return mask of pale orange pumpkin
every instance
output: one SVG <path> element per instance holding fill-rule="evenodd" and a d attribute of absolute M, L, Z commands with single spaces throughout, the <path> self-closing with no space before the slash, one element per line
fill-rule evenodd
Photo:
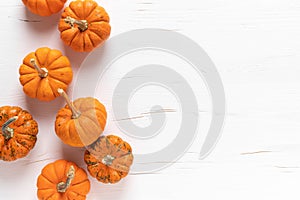
<path fill-rule="evenodd" d="M 105 183 L 116 183 L 120 181 L 120 180 L 128 175 L 131 166 L 133 162 L 133 158 L 132 149 L 130 145 L 119 137 L 114 135 L 107 136 L 101 136 L 96 142 L 89 146 L 88 146 L 84 156 L 84 159 L 87 165 L 88 170 L 91 176 L 96 178 L 99 181 Z"/>
<path fill-rule="evenodd" d="M 66 99 L 67 105 L 63 108 L 59 110 L 56 117 L 55 126 L 55 131 L 58 137 L 66 144 L 76 147 L 83 147 L 91 144 L 99 138 L 105 128 L 107 116 L 106 110 L 103 104 L 96 99 L 91 97 L 82 98 L 76 99 L 73 103 L 68 97 L 64 90 L 60 89 L 57 91 Z"/>

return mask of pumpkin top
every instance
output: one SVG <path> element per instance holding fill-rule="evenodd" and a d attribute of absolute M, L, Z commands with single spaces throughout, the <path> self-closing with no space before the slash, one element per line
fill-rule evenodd
<path fill-rule="evenodd" d="M 109 16 L 103 7 L 99 6 L 96 1 L 90 0 L 77 0 L 71 2 L 69 6 L 65 8 L 64 12 L 62 14 L 61 19 L 59 23 L 59 30 L 61 33 L 61 37 L 65 44 L 71 47 L 73 50 L 81 52 L 87 52 L 91 51 L 96 47 L 102 43 L 109 37 L 111 30 L 109 23 L 110 19 Z"/>
<path fill-rule="evenodd" d="M 7 161 L 12 161 L 22 157 L 26 156 L 29 152 L 35 145 L 37 139 L 36 135 L 38 134 L 38 125 L 37 123 L 28 112 L 19 107 L 15 106 L 4 106 L 0 108 L 0 159 Z"/>
<path fill-rule="evenodd" d="M 34 52 L 29 53 L 24 59 L 22 64 L 19 70 L 20 76 L 19 80 L 23 86 L 23 90 L 29 97 L 33 98 L 37 98 L 43 101 L 50 101 L 54 99 L 59 96 L 57 89 L 60 88 L 66 89 L 71 82 L 73 77 L 73 73 L 71 67 L 70 61 L 67 57 L 62 55 L 62 54 L 59 50 L 51 49 L 47 47 L 43 47 L 38 49 Z"/>
<path fill-rule="evenodd" d="M 64 160 L 59 160 L 48 164 L 43 168 L 41 173 L 38 178 L 37 182 L 38 192 L 38 198 L 42 200 L 45 199 L 56 199 L 60 200 L 71 199 L 86 199 L 86 195 L 87 195 L 90 189 L 90 181 L 89 181 L 86 173 L 83 169 L 78 167 L 75 163 Z"/>
<path fill-rule="evenodd" d="M 59 110 L 57 116 L 56 115 L 55 128 L 56 133 L 63 142 L 69 145 L 77 147 L 81 147 L 89 145 L 98 139 L 98 138 L 102 133 L 104 129 L 106 124 L 107 114 L 104 105 L 100 103 L 97 99 L 90 97 L 76 99 L 73 103 L 67 95 L 63 90 L 59 90 L 59 93 L 66 99 L 67 105 L 63 108 Z"/>
<path fill-rule="evenodd" d="M 94 143 L 88 147 L 85 153 L 85 161 L 88 166 L 88 169 L 91 175 L 101 182 L 106 183 L 115 183 L 119 181 L 127 175 L 133 162 L 133 156 L 131 146 L 127 142 L 123 141 L 120 137 L 112 135 L 107 136 L 102 136 Z"/>

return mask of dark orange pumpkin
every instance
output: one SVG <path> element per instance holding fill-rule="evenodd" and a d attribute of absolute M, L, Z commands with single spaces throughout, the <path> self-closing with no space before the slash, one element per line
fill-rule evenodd
<path fill-rule="evenodd" d="M 75 163 L 64 160 L 58 160 L 54 162 L 49 164 L 48 164 L 43 168 L 41 173 L 38 178 L 37 183 L 37 189 L 38 187 L 37 195 L 39 200 L 85 200 L 87 195 L 90 190 L 90 182 L 88 179 L 87 174 L 83 169 L 78 167 Z"/>
<path fill-rule="evenodd" d="M 24 4 L 32 13 L 42 16 L 49 16 L 60 11 L 63 8 L 66 1 L 67 0 L 22 0 Z"/>
<path fill-rule="evenodd" d="M 115 183 L 119 182 L 122 178 L 126 177 L 128 173 L 133 162 L 133 156 L 131 146 L 127 142 L 123 141 L 120 137 L 112 135 L 107 136 L 102 136 L 93 144 L 87 147 L 85 154 L 84 159 L 87 165 L 89 173 L 99 181 L 105 183 Z"/>
<path fill-rule="evenodd" d="M 38 124 L 27 111 L 19 107 L 13 106 L 5 106 L 0 108 L 0 159 L 6 161 L 13 161 L 19 158 L 24 158 L 35 145 L 37 139 L 38 129 Z"/>
<path fill-rule="evenodd" d="M 90 0 L 76 0 L 71 2 L 69 6 L 65 8 L 59 23 L 59 30 L 61 33 L 61 38 L 66 45 L 71 47 L 73 50 L 81 52 L 87 52 L 91 51 L 96 47 L 103 43 L 109 36 L 111 31 L 111 27 L 109 23 L 109 17 L 107 13 L 104 8 L 98 5 L 96 1 Z"/>

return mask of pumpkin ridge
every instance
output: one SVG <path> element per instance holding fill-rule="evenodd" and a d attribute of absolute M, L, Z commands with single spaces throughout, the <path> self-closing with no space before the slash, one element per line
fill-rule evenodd
<path fill-rule="evenodd" d="M 23 86 L 24 85 L 30 82 L 37 77 L 32 77 L 32 78 L 27 80 L 26 82 L 22 82 Z M 25 75 L 21 75 L 24 76 L 31 75 L 29 74 L 23 74 Z M 32 72 L 31 74 L 33 74 Z"/>
<path fill-rule="evenodd" d="M 61 58 L 63 56 L 60 56 L 58 57 L 51 62 L 52 63 L 47 63 L 47 66 L 51 66 L 54 62 Z M 49 71 L 52 70 L 58 69 L 56 68 L 53 69 L 49 69 Z M 46 60 L 48 61 L 48 56 Z"/>
<path fill-rule="evenodd" d="M 58 13 L 54 10 L 51 10 L 51 6 L 49 6 L 49 4 L 48 0 L 46 0 L 47 4 L 47 6 L 50 12 L 53 13 Z M 64 1 L 60 0 L 58 1 L 64 5 L 66 3 Z"/>
<path fill-rule="evenodd" d="M 39 86 L 37 90 L 37 97 L 39 92 L 40 92 L 42 84 L 49 85 L 50 89 L 51 87 L 48 77 L 46 78 L 41 78 Z M 55 97 L 55 94 L 51 88 L 52 95 Z"/>
<path fill-rule="evenodd" d="M 49 74 L 50 73 L 54 71 L 61 70 L 69 69 L 71 67 L 67 66 L 65 67 L 52 69 L 49 70 Z"/>
<path fill-rule="evenodd" d="M 43 199 L 47 200 L 51 199 L 49 198 L 51 197 L 56 193 L 54 189 L 50 188 L 47 188 L 43 189 L 38 189 L 38 193 L 37 191 L 39 197 L 39 191 L 47 191 L 51 191 L 51 193 L 49 192 L 51 194 L 48 194 L 48 192 L 46 193 L 49 195 L 45 196 L 47 197 L 43 196 Z"/>
<path fill-rule="evenodd" d="M 44 68 L 45 67 L 44 64 L 41 64 L 40 60 L 37 55 L 35 51 L 34 56 L 36 58 L 32 58 L 36 60 L 34 61 L 38 62 L 36 63 L 40 68 Z"/>
<path fill-rule="evenodd" d="M 49 85 L 51 89 L 54 96 L 57 96 L 55 94 L 55 90 L 52 85 L 51 82 L 52 81 L 49 81 Z"/>
<path fill-rule="evenodd" d="M 97 6 L 95 2 L 94 1 L 91 9 L 89 13 L 84 13 L 85 15 L 84 14 L 85 19 L 89 18 L 92 13 L 95 9 L 96 7 L 97 9 Z M 87 4 L 86 6 L 87 2 L 86 0 L 84 3 L 84 10 L 86 10 Z"/>
<path fill-rule="evenodd" d="M 51 80 L 51 79 L 55 79 L 54 80 L 63 84 L 67 86 L 67 84 L 50 76 L 49 76 L 48 80 L 50 78 L 49 82 L 48 82 L 54 96 L 56 97 L 57 96 L 56 93 L 57 89 L 51 84 L 53 84 Z"/>
<path fill-rule="evenodd" d="M 90 141 L 90 133 L 89 135 L 85 134 L 82 136 L 79 134 L 80 141 L 84 136 L 85 138 L 83 139 L 87 139 L 82 141 Z M 96 127 L 99 127 L 100 126 L 99 122 L 97 121 L 98 123 L 95 123 L 94 120 L 93 120 L 88 117 L 84 115 L 80 116 L 83 117 L 85 117 L 89 119 Z M 83 124 L 83 120 L 77 120 L 80 126 L 82 127 L 85 127 L 85 124 Z M 82 129 L 85 133 L 87 132 L 85 128 L 84 130 L 83 128 Z M 77 130 L 77 127 L 75 123 L 75 127 Z M 100 132 L 98 136 L 102 134 Z"/>
<path fill-rule="evenodd" d="M 107 113 L 100 109 L 97 109 L 96 107 L 96 111 L 98 111 L 101 115 L 103 118 L 107 119 Z"/>
<path fill-rule="evenodd" d="M 22 64 L 20 67 L 19 71 L 20 75 L 25 75 L 29 74 L 36 73 L 36 70 L 30 66 L 26 64 Z M 32 72 L 25 73 L 22 71 L 26 70 L 28 70 L 26 71 L 32 70 Z"/>
<path fill-rule="evenodd" d="M 103 116 L 101 119 L 100 117 L 100 124 L 102 124 L 103 122 L 104 126 L 103 129 L 105 128 L 105 123 L 107 120 L 106 116 L 105 119 Z M 97 122 L 99 119 L 97 116 Z M 100 128 L 102 129 L 102 127 Z M 103 130 L 101 130 L 103 131 L 105 130 Z M 98 122 L 98 123 L 99 123 L 99 122 Z"/>
<path fill-rule="evenodd" d="M 72 184 L 70 185 L 72 186 L 76 186 L 82 184 L 86 182 L 88 182 L 88 180 L 84 179 L 86 180 L 80 180 L 82 181 Z"/>
<path fill-rule="evenodd" d="M 85 17 L 85 18 L 89 23 L 93 23 L 91 22 L 90 22 L 89 18 L 92 17 L 92 16 L 94 13 L 97 6 L 94 6 L 96 7 L 92 9 L 88 16 Z"/>
<path fill-rule="evenodd" d="M 46 70 L 49 65 L 48 61 L 49 59 L 49 57 L 51 50 L 50 48 L 46 56 L 45 62 L 45 66 Z M 47 6 L 49 6 L 48 4 Z M 52 12 L 52 11 L 51 10 L 51 12 Z"/>
<path fill-rule="evenodd" d="M 91 31 L 89 30 L 87 30 L 87 33 L 86 33 L 93 47 L 95 48 L 97 45 L 95 45 L 95 44 L 91 38 L 91 34 L 90 36 Z M 96 36 L 98 37 L 102 40 L 98 35 Z"/>
<path fill-rule="evenodd" d="M 67 45 L 71 45 L 73 41 L 81 32 L 79 31 L 77 31 L 76 34 L 75 33 L 72 39 L 71 39 L 69 44 Z"/>
<path fill-rule="evenodd" d="M 53 190 L 53 192 L 55 192 L 54 189 L 50 188 L 39 188 L 38 190 L 40 191 Z M 55 184 L 51 182 L 50 182 L 48 183 Z M 43 175 L 43 177 L 44 177 L 44 176 Z M 48 180 L 48 179 L 47 178 L 47 180 Z"/>
<path fill-rule="evenodd" d="M 22 88 L 26 88 L 24 87 L 29 84 L 31 82 L 35 80 L 36 78 L 38 81 L 39 82 L 35 85 L 39 85 L 41 80 L 41 78 L 40 77 L 36 77 L 29 82 L 26 82 L 28 83 L 23 85 L 25 86 Z M 37 87 L 34 95 L 36 95 L 32 98 L 36 98 L 37 97 L 38 89 L 37 91 L 38 87 Z"/>
<path fill-rule="evenodd" d="M 66 135 L 64 136 L 68 138 L 71 137 L 70 134 L 70 130 L 69 132 L 71 125 L 71 121 L 67 121 L 67 122 L 66 124 L 65 122 L 66 130 L 69 130 L 64 133 Z M 63 127 L 62 125 L 61 128 Z"/>
<path fill-rule="evenodd" d="M 94 10 L 93 8 L 93 10 L 87 18 L 86 16 L 86 20 L 90 22 L 88 23 L 97 22 L 105 22 L 109 23 L 110 19 L 109 21 L 109 18 L 108 14 L 104 8 L 98 5 Z M 104 15 L 108 16 L 108 19 L 103 18 L 105 19 L 101 18 L 103 17 L 98 17 L 97 14 L 102 13 L 103 11 L 103 15 Z M 97 19 L 91 20 L 93 19 L 88 19 L 90 18 L 90 16 L 91 18 L 94 13 L 96 17 L 97 15 Z M 102 10 L 97 10 L 97 8 L 98 7 L 101 9 Z"/>
<path fill-rule="evenodd" d="M 97 116 L 96 115 L 94 119 L 88 115 L 84 115 L 84 113 L 82 113 L 82 116 L 86 117 L 88 119 L 93 122 L 93 124 L 97 126 L 98 128 L 99 126 L 101 130 L 102 128 L 98 120 Z M 98 123 L 95 122 L 96 120 L 97 122 Z M 81 123 L 80 125 L 82 126 Z"/>
<path fill-rule="evenodd" d="M 54 191 L 55 192 L 51 193 L 52 194 L 48 196 L 47 199 L 48 200 L 50 200 L 55 194 L 56 196 L 56 192 Z"/>
<path fill-rule="evenodd" d="M 59 181 L 64 181 L 66 180 L 61 180 L 61 176 L 63 176 L 63 178 L 64 178 L 66 174 L 65 172 L 69 170 L 65 169 L 67 168 L 67 165 L 71 162 L 60 162 L 60 160 L 58 161 L 53 163 L 54 171 L 56 176 Z M 57 171 L 57 166 L 54 165 L 60 165 L 61 163 L 63 164 L 62 169 L 64 170 L 60 171 Z M 58 184 L 57 182 L 56 184 Z"/>
<path fill-rule="evenodd" d="M 72 193 L 76 195 L 76 197 L 80 197 L 79 196 L 83 198 L 81 199 L 86 199 L 86 197 L 85 196 L 78 193 L 72 190 L 68 193 Z M 66 194 L 67 200 L 74 200 L 71 196 L 70 198 L 68 194 L 67 196 Z"/>
<path fill-rule="evenodd" d="M 73 16 L 76 16 L 77 19 L 81 19 L 80 18 L 74 10 L 72 9 L 71 4 L 76 3 L 74 1 L 70 3 L 69 7 L 69 11 L 67 12 L 71 11 L 73 11 L 71 12 L 75 15 Z M 68 16 L 68 13 L 67 14 Z"/>
<path fill-rule="evenodd" d="M 19 145 L 23 147 L 29 152 L 30 149 L 17 141 L 17 140 L 14 139 L 14 142 Z M 27 154 L 27 153 L 26 152 L 26 154 Z"/>
<path fill-rule="evenodd" d="M 28 143 L 26 144 L 34 143 L 32 146 L 31 144 L 32 148 L 35 146 L 35 141 L 37 140 L 33 141 L 26 138 L 23 138 L 20 140 L 25 141 Z M 18 142 L 19 143 L 25 147 L 22 143 Z M 17 134 L 21 135 L 22 134 L 16 133 Z M 29 147 L 28 150 L 30 150 Z M 17 139 L 16 138 L 16 140 L 17 140 Z"/>
<path fill-rule="evenodd" d="M 72 28 L 73 27 L 69 24 L 65 22 L 66 18 L 72 16 L 72 15 L 75 16 L 71 18 L 75 18 L 78 19 L 79 17 L 75 14 L 77 13 L 74 13 L 72 9 L 69 7 L 68 6 L 62 14 L 63 15 L 61 16 L 66 15 L 66 17 L 62 17 L 61 19 L 63 22 L 64 23 L 68 24 L 69 28 L 66 29 Z"/>
<path fill-rule="evenodd" d="M 49 0 L 43 0 L 46 2 L 47 8 L 50 12 L 51 13 L 53 13 L 50 8 L 48 1 Z"/>
<path fill-rule="evenodd" d="M 104 39 L 103 38 L 103 37 L 95 32 L 95 31 L 89 29 L 90 32 L 92 32 L 98 36 L 102 41 L 102 42 L 106 40 Z"/>
<path fill-rule="evenodd" d="M 38 2 L 37 0 L 35 6 L 34 10 L 36 10 L 38 14 L 39 16 L 40 14 L 38 8 L 37 10 Z"/>
<path fill-rule="evenodd" d="M 65 82 L 54 77 L 50 75 L 49 76 L 50 80 L 53 79 L 65 85 L 67 85 L 69 84 Z M 53 92 L 56 92 L 57 91 L 57 87 L 56 89 L 52 88 Z M 52 82 L 50 81 L 49 81 L 50 83 Z M 50 85 L 51 87 L 51 84 Z"/>

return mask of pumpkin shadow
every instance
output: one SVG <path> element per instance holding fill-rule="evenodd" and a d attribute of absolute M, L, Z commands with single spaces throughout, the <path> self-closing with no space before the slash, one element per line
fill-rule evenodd
<path fill-rule="evenodd" d="M 41 100 L 31 98 L 27 96 L 26 95 L 25 100 L 28 111 L 32 114 L 34 118 L 39 119 L 39 118 L 42 119 L 46 120 L 51 119 L 51 120 L 55 119 L 56 114 L 60 108 L 64 107 L 65 105 L 65 103 L 63 99 L 58 97 L 54 100 L 49 102 L 39 101 Z"/>
<path fill-rule="evenodd" d="M 90 197 L 96 199 L 101 196 L 101 199 L 103 200 L 107 200 L 111 199 L 116 200 L 123 200 L 126 192 L 129 191 L 129 186 L 130 188 L 133 184 L 129 178 L 130 177 L 126 177 L 119 182 L 115 184 L 103 184 L 99 182 L 94 178 L 90 176 L 89 177 L 92 186 L 91 188 Z"/>
<path fill-rule="evenodd" d="M 89 54 L 89 52 L 77 52 L 72 49 L 69 47 L 65 45 L 64 46 L 64 55 L 67 56 L 70 61 L 72 65 L 72 69 L 76 72 L 80 67 L 83 62 Z"/>
<path fill-rule="evenodd" d="M 50 16 L 44 17 L 31 13 L 25 6 L 24 9 L 26 19 L 19 19 L 22 21 L 26 22 L 31 29 L 39 33 L 47 33 L 51 30 L 53 30 L 53 28 L 58 27 L 58 24 L 62 11 L 59 12 Z"/>
<path fill-rule="evenodd" d="M 85 150 L 84 148 L 80 148 L 72 147 L 62 143 L 61 148 L 61 154 L 63 159 L 74 162 L 75 163 L 80 167 L 84 169 L 87 167 L 85 167 L 84 158 L 84 154 Z"/>
<path fill-rule="evenodd" d="M 13 185 L 14 183 L 15 182 L 24 179 L 22 178 L 27 176 L 27 173 L 32 173 L 32 170 L 33 166 L 32 166 L 29 158 L 27 157 L 32 153 L 30 152 L 28 153 L 30 154 L 22 158 L 18 159 L 14 161 L 0 161 L 0 167 L 1 169 L 0 176 L 2 180 L 5 180 L 5 184 L 9 184 Z"/>

